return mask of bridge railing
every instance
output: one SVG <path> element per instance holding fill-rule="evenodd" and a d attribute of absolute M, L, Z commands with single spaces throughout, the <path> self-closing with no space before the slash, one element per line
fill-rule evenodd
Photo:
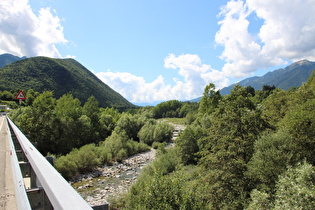
<path fill-rule="evenodd" d="M 16 199 L 17 208 L 20 210 L 30 210 L 31 208 L 25 189 L 25 186 L 23 177 L 19 166 L 19 162 L 17 157 L 13 141 L 11 137 L 11 132 L 7 124 L 7 130 L 9 139 L 10 154 L 11 158 L 11 163 L 13 175 L 13 180 L 15 185 Z M 6 125 L 7 123 L 7 121 L 5 121 Z"/>
<path fill-rule="evenodd" d="M 50 202 L 54 209 L 93 209 L 74 189 L 56 170 L 46 159 L 33 145 L 26 137 L 8 117 L 8 122 L 16 137 L 25 155 L 37 177 L 40 187 L 42 187 Z M 23 195 L 21 196 L 23 199 L 22 203 L 24 203 L 25 195 L 21 192 Z M 17 180 L 21 179 L 19 177 Z"/>

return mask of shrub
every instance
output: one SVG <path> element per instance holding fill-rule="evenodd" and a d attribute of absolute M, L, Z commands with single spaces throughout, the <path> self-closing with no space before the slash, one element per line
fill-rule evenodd
<path fill-rule="evenodd" d="M 69 179 L 73 176 L 78 172 L 78 169 L 76 164 L 73 158 L 69 155 L 65 156 L 62 156 L 56 159 L 54 163 L 55 164 L 55 168 L 57 169 L 59 173 L 61 173 L 64 178 Z"/>
<path fill-rule="evenodd" d="M 96 167 L 100 165 L 100 161 L 97 156 L 95 152 L 96 148 L 94 144 L 88 144 L 90 145 L 86 145 L 80 148 L 73 156 L 74 159 L 78 169 L 80 172 L 84 172 L 91 171 Z"/>
<path fill-rule="evenodd" d="M 117 154 L 115 159 L 117 160 L 115 161 L 119 161 L 119 162 L 128 157 L 128 154 L 126 149 L 122 148 Z"/>

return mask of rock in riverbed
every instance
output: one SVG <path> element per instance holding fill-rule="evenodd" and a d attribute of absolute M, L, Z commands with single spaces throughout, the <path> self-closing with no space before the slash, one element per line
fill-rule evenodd
<path fill-rule="evenodd" d="M 135 182 L 141 170 L 146 164 L 150 163 L 154 159 L 156 151 L 152 149 L 146 152 L 135 155 L 125 160 L 121 163 L 114 163 L 113 166 L 105 166 L 92 173 L 82 175 L 76 178 L 76 181 L 72 183 L 73 186 L 81 195 L 91 206 L 104 204 L 108 199 L 110 197 L 115 197 L 127 192 L 128 188 Z"/>

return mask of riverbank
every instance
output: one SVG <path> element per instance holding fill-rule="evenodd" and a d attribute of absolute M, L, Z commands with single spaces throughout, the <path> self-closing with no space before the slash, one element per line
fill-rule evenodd
<path fill-rule="evenodd" d="M 120 163 L 115 163 L 111 166 L 104 166 L 103 168 L 99 168 L 95 171 L 89 174 L 82 175 L 82 176 L 77 178 L 78 181 L 72 183 L 72 185 L 77 191 L 91 206 L 104 204 L 111 198 L 116 197 L 128 191 L 128 189 L 136 180 L 143 167 L 148 164 L 151 163 L 155 156 L 156 150 L 152 148 L 151 150 L 143 153 L 137 154 L 133 156 L 128 158 Z"/>
<path fill-rule="evenodd" d="M 136 182 L 138 176 L 143 168 L 148 164 L 152 162 L 156 154 L 156 150 L 152 148 L 152 149 L 148 151 L 143 153 L 137 154 L 126 159 L 120 163 L 115 163 L 111 166 L 104 166 L 101 168 L 99 168 L 91 173 L 82 175 L 76 178 L 72 185 L 77 191 L 91 206 L 100 205 L 105 203 L 112 198 L 115 198 L 127 192 L 130 186 Z M 170 123 L 174 128 L 172 142 L 166 147 L 170 147 L 174 146 L 174 141 L 187 126 Z"/>

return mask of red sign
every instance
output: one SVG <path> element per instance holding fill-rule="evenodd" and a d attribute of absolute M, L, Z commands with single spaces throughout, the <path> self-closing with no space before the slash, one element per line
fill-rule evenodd
<path fill-rule="evenodd" d="M 15 97 L 15 99 L 25 100 L 26 98 L 26 97 L 22 90 L 21 89 Z"/>

